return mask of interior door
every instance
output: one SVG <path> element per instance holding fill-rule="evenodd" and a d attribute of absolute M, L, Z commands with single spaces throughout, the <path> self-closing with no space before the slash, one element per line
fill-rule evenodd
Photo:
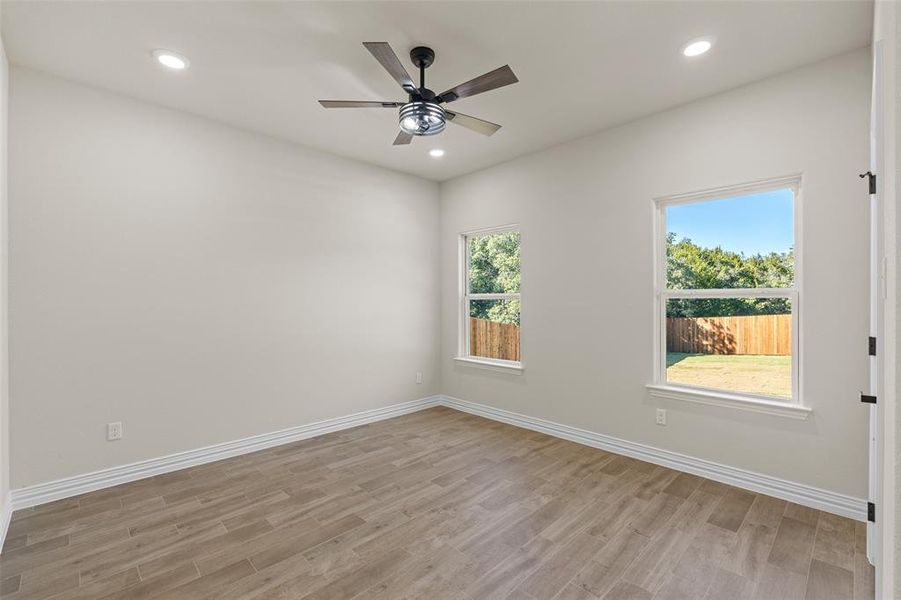
<path fill-rule="evenodd" d="M 869 335 L 877 339 L 876 353 L 870 352 L 869 361 L 869 389 L 867 394 L 882 398 L 882 384 L 880 380 L 882 350 L 879 346 L 878 334 L 882 321 L 882 309 L 886 291 L 882 236 L 880 222 L 881 209 L 878 174 L 882 173 L 882 91 L 883 46 L 880 40 L 873 45 L 873 84 L 871 106 L 870 141 L 870 171 L 877 174 L 875 189 L 870 189 L 869 200 L 870 222 L 870 286 Z M 866 404 L 869 413 L 868 460 L 868 501 L 878 506 L 877 499 L 880 491 L 879 470 L 877 449 L 879 431 L 877 425 L 878 408 L 876 404 Z M 877 549 L 877 533 L 875 521 L 867 521 L 867 558 L 875 566 Z"/>

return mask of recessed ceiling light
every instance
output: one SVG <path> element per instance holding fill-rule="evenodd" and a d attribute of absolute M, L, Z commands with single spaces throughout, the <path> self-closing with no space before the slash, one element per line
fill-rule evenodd
<path fill-rule="evenodd" d="M 445 153 L 445 151 L 441 149 L 431 149 L 429 153 L 431 157 L 437 158 L 442 157 Z"/>
<path fill-rule="evenodd" d="M 153 51 L 152 55 L 157 62 L 166 67 L 175 70 L 184 70 L 190 65 L 189 60 L 184 56 L 172 51 L 159 49 Z"/>
<path fill-rule="evenodd" d="M 682 51 L 683 55 L 687 57 L 694 57 L 699 56 L 709 51 L 712 46 L 712 42 L 708 39 L 698 39 L 700 40 L 695 40 L 683 46 Z"/>

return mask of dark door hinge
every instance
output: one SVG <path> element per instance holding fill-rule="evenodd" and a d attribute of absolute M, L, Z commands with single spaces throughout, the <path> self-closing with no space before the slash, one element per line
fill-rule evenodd
<path fill-rule="evenodd" d="M 876 505 L 872 502 L 867 502 L 867 521 L 875 523 L 876 519 Z"/>
<path fill-rule="evenodd" d="M 871 335 L 868 339 L 868 356 L 877 356 L 877 338 Z"/>
<path fill-rule="evenodd" d="M 876 194 L 876 175 L 870 171 L 868 171 L 865 173 L 859 174 L 859 177 L 861 178 L 868 177 L 868 182 L 869 194 Z"/>
<path fill-rule="evenodd" d="M 860 401 L 864 403 L 875 404 L 877 403 L 877 397 L 873 395 L 868 395 L 861 393 L 860 396 Z"/>

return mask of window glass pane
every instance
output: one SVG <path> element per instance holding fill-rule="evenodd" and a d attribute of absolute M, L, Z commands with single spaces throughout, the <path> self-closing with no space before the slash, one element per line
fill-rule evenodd
<path fill-rule="evenodd" d="M 793 214 L 794 194 L 791 189 L 780 189 L 761 193 L 666 207 L 667 242 L 667 263 L 666 284 L 669 289 L 786 288 L 794 286 L 794 219 Z"/>
<path fill-rule="evenodd" d="M 724 298 L 720 299 L 671 299 L 666 303 L 666 382 L 737 392 L 751 393 L 786 399 L 792 398 L 792 321 L 790 300 L 782 298 Z"/>
<path fill-rule="evenodd" d="M 470 300 L 469 314 L 470 356 L 516 361 L 520 361 L 520 300 Z"/>
<path fill-rule="evenodd" d="M 515 232 L 508 232 L 467 237 L 469 257 L 469 293 L 518 293 L 520 289 L 520 234 Z"/>

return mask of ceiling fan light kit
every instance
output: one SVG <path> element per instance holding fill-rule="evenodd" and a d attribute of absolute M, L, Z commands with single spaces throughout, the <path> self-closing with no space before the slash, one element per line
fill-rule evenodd
<path fill-rule="evenodd" d="M 435 54 L 431 47 L 417 46 L 410 51 L 411 62 L 419 69 L 419 86 L 417 87 L 387 42 L 364 42 L 363 44 L 408 95 L 408 102 L 374 101 L 345 101 L 319 100 L 324 108 L 399 108 L 398 120 L 400 129 L 393 145 L 408 145 L 414 136 L 429 136 L 441 133 L 449 121 L 485 135 L 493 135 L 501 126 L 487 121 L 445 109 L 442 105 L 465 97 L 472 96 L 518 82 L 517 78 L 508 65 L 504 66 L 438 94 L 427 88 L 425 84 L 425 70 L 434 62 Z"/>
<path fill-rule="evenodd" d="M 399 110 L 399 124 L 402 130 L 416 136 L 426 136 L 438 134 L 446 128 L 446 112 L 439 104 L 421 101 L 414 101 L 406 104 Z"/>

